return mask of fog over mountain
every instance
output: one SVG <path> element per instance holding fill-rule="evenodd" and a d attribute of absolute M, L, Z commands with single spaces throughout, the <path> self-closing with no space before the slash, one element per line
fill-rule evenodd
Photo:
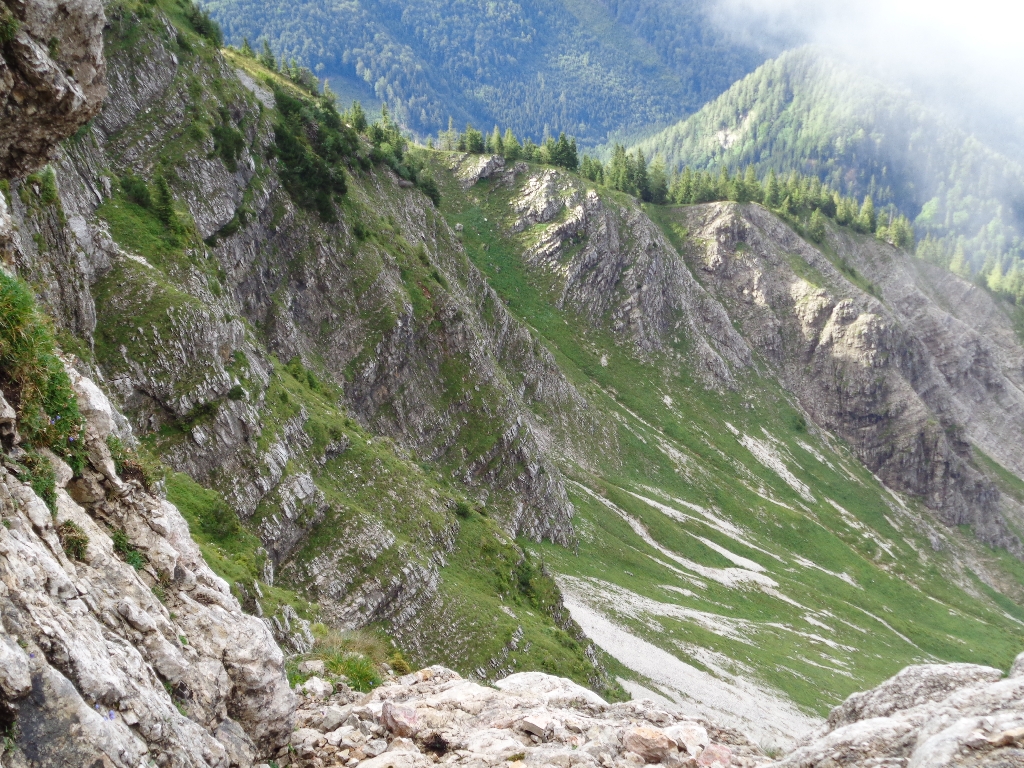
<path fill-rule="evenodd" d="M 810 0 L 716 0 L 708 15 L 720 26 L 745 44 L 760 46 L 769 56 L 784 48 L 812 42 L 836 55 L 851 59 L 881 79 L 909 86 L 916 95 L 959 121 L 962 126 L 1001 151 L 1021 160 L 1024 154 L 1024 83 L 1013 74 L 1024 70 L 1024 49 L 1019 44 L 1019 31 L 1024 23 L 1024 6 L 992 0 L 966 4 L 950 2 L 922 2 L 918 0 L 869 0 L 854 4 L 815 3 Z"/>

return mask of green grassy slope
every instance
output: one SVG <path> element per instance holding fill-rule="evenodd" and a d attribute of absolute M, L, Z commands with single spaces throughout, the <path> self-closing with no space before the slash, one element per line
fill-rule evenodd
<path fill-rule="evenodd" d="M 849 693 L 872 686 L 910 663 L 933 660 L 970 661 L 1005 667 L 1021 649 L 1020 592 L 1012 599 L 980 588 L 971 574 L 959 574 L 953 553 L 935 552 L 915 526 L 916 505 L 893 498 L 844 448 L 809 426 L 777 383 L 747 372 L 734 391 L 708 391 L 668 354 L 643 362 L 617 343 L 608 330 L 582 321 L 575 312 L 556 310 L 551 278 L 525 266 L 520 256 L 532 232 L 510 237 L 504 228 L 515 191 L 486 180 L 467 192 L 447 183 L 442 208 L 450 223 L 462 225 L 467 252 L 515 314 L 533 327 L 604 420 L 617 425 L 618 452 L 596 452 L 598 466 L 585 469 L 567 461 L 580 536 L 579 552 L 548 546 L 532 546 L 574 597 L 638 636 L 693 665 L 725 677 L 735 672 L 782 691 L 807 710 L 820 716 Z M 1020 579 L 998 553 L 981 551 L 976 555 Z"/>

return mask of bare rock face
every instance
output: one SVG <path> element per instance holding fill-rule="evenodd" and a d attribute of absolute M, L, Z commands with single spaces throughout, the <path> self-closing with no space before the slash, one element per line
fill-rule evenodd
<path fill-rule="evenodd" d="M 328 702 L 308 695 L 298 712 L 290 749 L 281 749 L 277 765 L 298 768 L 342 766 L 354 759 L 371 768 L 414 768 L 438 765 L 505 768 L 509 765 L 632 768 L 647 764 L 749 768 L 770 763 L 761 750 L 740 734 L 644 700 L 611 705 L 571 681 L 541 673 L 522 673 L 496 682 L 497 689 L 479 685 L 450 670 L 436 666 L 390 681 L 364 699 L 342 688 Z"/>
<path fill-rule="evenodd" d="M 69 482 L 71 471 L 59 466 L 56 515 L 14 472 L 18 466 L 8 462 L 0 470 L 0 697 L 0 715 L 14 737 L 13 766 L 99 765 L 133 768 L 140 765 L 211 766 L 249 766 L 262 753 L 275 751 L 289 736 L 295 703 L 283 671 L 283 656 L 263 622 L 243 613 L 225 583 L 209 569 L 176 507 L 149 494 L 136 480 L 121 481 L 114 472 L 106 440 L 114 421 L 108 401 L 92 382 L 71 372 L 87 423 L 86 436 L 90 462 L 81 481 Z M 84 549 L 71 560 L 61 543 L 70 523 L 88 538 Z"/>
<path fill-rule="evenodd" d="M 1024 765 L 1024 678 L 1017 674 L 1004 679 L 998 670 L 966 664 L 911 666 L 870 692 L 855 694 L 833 711 L 825 727 L 776 764 L 782 768 L 810 768 L 896 766 L 903 768 L 944 768 L 948 766 L 968 766 L 975 768 Z M 1023 653 L 1012 668 L 1017 671 L 1024 662 Z"/>
<path fill-rule="evenodd" d="M 971 442 L 991 451 L 990 444 L 1019 443 L 1007 436 L 1024 421 L 1024 401 L 1017 383 L 1000 370 L 1001 353 L 943 308 L 951 303 L 921 290 L 909 255 L 873 240 L 853 241 L 836 234 L 830 244 L 839 255 L 831 257 L 807 243 L 778 218 L 757 205 L 718 203 L 688 209 L 689 239 L 685 257 L 750 342 L 817 424 L 846 440 L 866 466 L 891 488 L 917 496 L 947 525 L 969 524 L 980 540 L 1021 555 L 1021 544 L 1008 525 L 998 489 L 973 463 Z M 998 454 L 1010 466 L 1020 465 L 1016 446 Z M 1010 424 L 997 431 L 990 424 Z"/>
<path fill-rule="evenodd" d="M 633 201 L 607 201 L 570 174 L 551 169 L 530 175 L 520 183 L 508 220 L 510 232 L 523 236 L 524 260 L 532 267 L 546 273 L 559 288 L 558 307 L 571 307 L 596 321 L 607 316 L 616 335 L 641 354 L 667 351 L 684 338 L 694 342 L 694 352 L 690 361 L 709 384 L 715 386 L 732 381 L 734 371 L 752 365 L 750 347 L 734 329 L 723 307 L 698 283 L 656 224 Z"/>
<path fill-rule="evenodd" d="M 101 0 L 13 0 L 0 7 L 0 178 L 16 177 L 30 173 L 48 160 L 59 143 L 97 114 L 106 94 L 105 65 L 102 34 L 105 18 Z"/>

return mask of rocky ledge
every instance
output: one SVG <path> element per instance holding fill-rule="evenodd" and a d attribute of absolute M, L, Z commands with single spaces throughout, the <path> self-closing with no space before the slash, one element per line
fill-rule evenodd
<path fill-rule="evenodd" d="M 274 763 L 281 768 L 428 768 L 434 765 L 486 768 L 535 766 L 633 768 L 647 764 L 700 768 L 840 768 L 941 768 L 945 767 L 998 768 L 1024 766 L 1024 654 L 1020 655 L 1007 678 L 997 669 L 967 664 L 911 666 L 870 692 L 857 693 L 833 710 L 825 726 L 811 734 L 788 755 L 776 761 L 740 733 L 648 700 L 611 704 L 569 680 L 535 672 L 514 674 L 487 688 L 436 665 L 393 680 L 368 695 L 352 692 L 345 684 L 312 677 L 297 690 L 304 695 L 289 744 L 279 750 Z"/>
<path fill-rule="evenodd" d="M 467 768 L 539 766 L 596 766 L 631 768 L 649 763 L 677 766 L 733 766 L 747 768 L 770 762 L 759 747 L 737 732 L 645 700 L 610 705 L 593 692 L 566 679 L 535 672 L 517 673 L 487 687 L 463 678 L 453 671 L 436 665 L 394 680 L 366 696 L 314 676 L 298 689 L 305 694 L 288 747 L 280 749 L 275 761 L 280 768 L 322 768 L 357 765 L 361 768 L 424 768 L 437 764 Z"/>

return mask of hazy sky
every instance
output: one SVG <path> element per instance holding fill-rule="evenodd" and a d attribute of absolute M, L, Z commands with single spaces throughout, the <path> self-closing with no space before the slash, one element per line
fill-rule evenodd
<path fill-rule="evenodd" d="M 891 76 L 907 84 L 928 101 L 956 113 L 974 130 L 1024 146 L 1024 3 L 1019 0 L 930 0 L 753 0 L 713 0 L 714 16 L 725 26 L 750 41 L 763 43 L 769 51 L 809 41 L 865 64 L 884 77 Z"/>

